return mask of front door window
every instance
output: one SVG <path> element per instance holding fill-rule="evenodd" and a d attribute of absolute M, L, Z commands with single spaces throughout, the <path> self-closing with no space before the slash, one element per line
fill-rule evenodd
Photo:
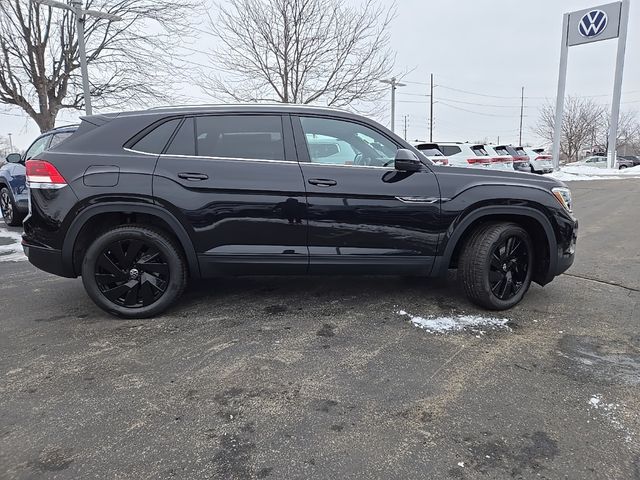
<path fill-rule="evenodd" d="M 392 167 L 398 146 L 386 137 L 372 129 L 358 123 L 332 119 L 311 117 L 301 117 L 300 119 L 307 144 L 311 163 L 316 163 L 337 165 L 377 167 Z"/>

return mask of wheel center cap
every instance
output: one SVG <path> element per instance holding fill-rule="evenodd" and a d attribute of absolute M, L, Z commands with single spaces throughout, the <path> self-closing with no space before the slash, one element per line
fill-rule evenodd
<path fill-rule="evenodd" d="M 140 274 L 139 270 L 135 268 L 132 268 L 129 272 L 129 274 L 130 278 L 134 280 L 139 278 Z"/>
<path fill-rule="evenodd" d="M 505 263 L 504 265 L 503 263 L 502 269 L 505 273 L 508 269 L 508 265 Z"/>

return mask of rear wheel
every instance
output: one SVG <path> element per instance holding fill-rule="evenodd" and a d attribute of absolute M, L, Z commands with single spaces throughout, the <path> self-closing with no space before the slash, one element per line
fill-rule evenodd
<path fill-rule="evenodd" d="M 11 193 L 8 188 L 4 187 L 0 190 L 0 209 L 5 223 L 9 226 L 17 226 L 21 225 L 23 219 L 23 215 L 17 211 L 14 201 Z"/>
<path fill-rule="evenodd" d="M 511 308 L 519 302 L 530 287 L 533 261 L 533 249 L 530 237 L 524 229 L 514 223 L 491 223 L 480 227 L 473 233 L 466 243 L 459 262 L 458 275 L 467 296 L 475 303 L 488 309 L 501 310 Z"/>
<path fill-rule="evenodd" d="M 88 294 L 97 305 L 108 312 L 125 318 L 144 318 L 159 314 L 176 301 L 186 287 L 187 275 L 186 263 L 182 253 L 173 240 L 160 230 L 150 227 L 138 225 L 127 225 L 114 228 L 101 235 L 88 248 L 82 263 L 82 280 Z"/>

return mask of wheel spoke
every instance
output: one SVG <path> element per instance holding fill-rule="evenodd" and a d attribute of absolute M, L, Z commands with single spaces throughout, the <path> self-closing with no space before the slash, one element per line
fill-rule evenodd
<path fill-rule="evenodd" d="M 143 242 L 136 240 L 131 240 L 128 245 L 123 261 L 123 266 L 127 269 L 132 267 L 137 258 L 139 253 L 143 246 Z"/>
<path fill-rule="evenodd" d="M 493 252 L 491 259 L 491 265 L 495 267 L 496 269 L 500 270 L 502 266 L 502 262 L 500 257 L 495 253 L 497 252 Z"/>
<path fill-rule="evenodd" d="M 169 265 L 162 263 L 141 263 L 140 266 L 143 271 L 149 273 L 156 273 L 162 275 L 169 275 Z"/>
<path fill-rule="evenodd" d="M 103 291 L 103 294 L 110 300 L 116 303 L 119 298 L 129 292 L 131 288 L 129 285 L 132 282 L 128 282 L 108 290 Z"/>
<path fill-rule="evenodd" d="M 146 281 L 142 283 L 140 290 L 140 294 L 142 298 L 143 307 L 150 304 L 154 301 L 154 293 L 151 286 L 150 282 Z"/>
<path fill-rule="evenodd" d="M 103 274 L 97 273 L 96 275 L 95 273 L 95 278 L 98 282 L 100 284 L 104 285 L 113 283 L 118 281 L 119 276 L 115 274 L 109 273 Z"/>
<path fill-rule="evenodd" d="M 139 282 L 135 281 L 135 283 L 126 294 L 124 301 L 125 306 L 133 306 L 137 305 L 138 301 L 138 295 L 140 286 Z"/>
<path fill-rule="evenodd" d="M 504 278 L 504 274 L 502 272 L 498 271 L 490 271 L 489 274 L 489 281 L 492 286 L 495 282 L 499 282 Z"/>
<path fill-rule="evenodd" d="M 105 251 L 99 258 L 97 265 L 98 267 L 103 269 L 121 279 L 124 275 L 123 271 L 110 259 Z"/>
<path fill-rule="evenodd" d="M 511 288 L 512 283 L 512 279 L 510 277 L 506 276 L 505 275 L 505 279 L 503 287 L 502 287 L 498 296 L 502 299 L 504 299 L 507 293 Z"/>

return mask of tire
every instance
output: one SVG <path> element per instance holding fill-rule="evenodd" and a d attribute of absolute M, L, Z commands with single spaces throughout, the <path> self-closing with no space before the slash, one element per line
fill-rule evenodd
<path fill-rule="evenodd" d="M 535 174 L 536 173 L 537 173 L 533 166 L 534 165 L 530 165 L 530 169 L 531 173 Z"/>
<path fill-rule="evenodd" d="M 24 217 L 17 209 L 10 190 L 6 187 L 2 187 L 0 190 L 0 210 L 1 210 L 4 222 L 9 226 L 20 226 Z"/>
<path fill-rule="evenodd" d="M 518 304 L 530 287 L 533 262 L 533 245 L 529 234 L 516 223 L 490 223 L 478 227 L 466 242 L 459 261 L 458 276 L 466 295 L 474 303 L 482 307 L 493 310 L 506 310 Z"/>
<path fill-rule="evenodd" d="M 82 262 L 82 280 L 88 295 L 98 306 L 109 313 L 126 318 L 145 318 L 158 315 L 176 302 L 184 290 L 187 282 L 187 267 L 182 251 L 166 233 L 153 227 L 141 225 L 125 225 L 116 227 L 100 235 L 88 248 Z"/>
<path fill-rule="evenodd" d="M 619 168 L 619 170 L 625 169 L 628 167 L 625 165 L 620 165 Z"/>

